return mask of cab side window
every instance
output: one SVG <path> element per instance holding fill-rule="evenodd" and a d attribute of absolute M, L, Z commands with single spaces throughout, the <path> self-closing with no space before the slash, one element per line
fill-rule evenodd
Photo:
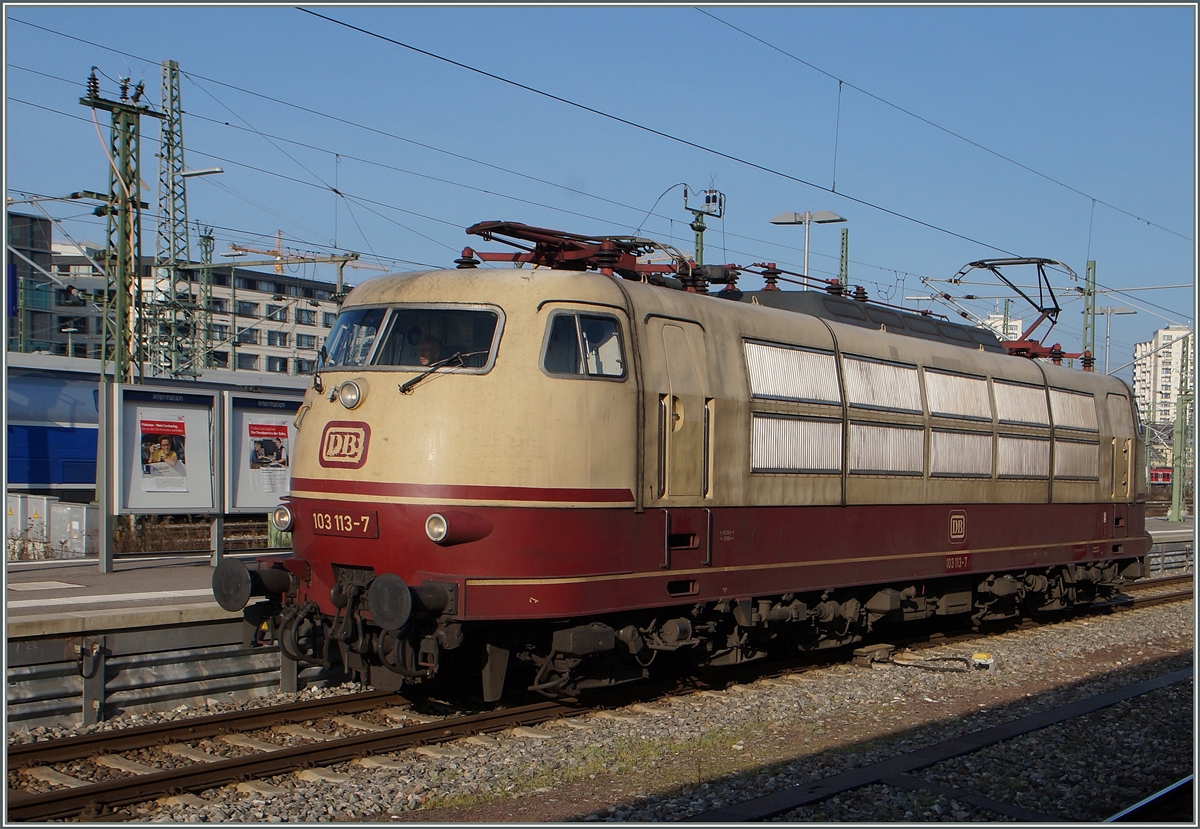
<path fill-rule="evenodd" d="M 546 373 L 582 377 L 624 378 L 626 372 L 619 323 L 614 317 L 576 313 L 557 313 L 551 317 L 543 361 L 543 367 Z"/>

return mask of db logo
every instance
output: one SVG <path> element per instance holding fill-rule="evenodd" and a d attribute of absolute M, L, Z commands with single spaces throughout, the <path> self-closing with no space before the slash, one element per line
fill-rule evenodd
<path fill-rule="evenodd" d="M 321 439 L 319 462 L 324 467 L 347 468 L 359 469 L 365 464 L 370 436 L 370 426 L 362 422 L 332 421 L 325 426 Z"/>
<path fill-rule="evenodd" d="M 949 515 L 949 538 L 952 543 L 960 543 L 966 540 L 966 524 L 967 518 L 965 510 L 952 510 Z"/>

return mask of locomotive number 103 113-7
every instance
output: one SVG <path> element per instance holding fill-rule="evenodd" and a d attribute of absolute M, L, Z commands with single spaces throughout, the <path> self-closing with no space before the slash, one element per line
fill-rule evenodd
<path fill-rule="evenodd" d="M 313 532 L 320 535 L 349 536 L 371 538 L 378 538 L 378 528 L 377 513 L 373 511 L 352 514 L 348 513 L 336 513 L 317 511 L 313 510 L 312 514 Z"/>

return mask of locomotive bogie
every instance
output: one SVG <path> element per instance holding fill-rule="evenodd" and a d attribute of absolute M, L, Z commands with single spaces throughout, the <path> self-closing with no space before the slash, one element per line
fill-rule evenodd
<path fill-rule="evenodd" d="M 282 577 L 227 572 L 226 604 L 236 605 L 250 582 L 287 654 L 312 663 L 336 659 L 380 688 L 431 681 L 458 671 L 474 675 L 486 700 L 498 699 L 515 670 L 524 686 L 552 694 L 640 679 L 664 653 L 705 668 L 758 659 L 778 642 L 812 650 L 856 644 L 880 626 L 952 616 L 980 623 L 1096 602 L 1138 574 L 1145 549 L 1141 444 L 1128 388 L 1119 380 L 977 349 L 846 325 L 833 320 L 582 272 L 479 269 L 379 277 L 354 290 L 331 336 L 330 358 L 300 409 L 289 510 L 295 552 Z"/>

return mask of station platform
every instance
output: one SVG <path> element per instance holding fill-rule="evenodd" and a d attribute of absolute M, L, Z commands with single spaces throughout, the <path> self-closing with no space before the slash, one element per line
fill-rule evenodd
<path fill-rule="evenodd" d="M 227 612 L 217 605 L 211 592 L 212 564 L 207 556 L 118 559 L 112 573 L 100 573 L 96 557 L 59 561 L 7 562 L 6 571 L 5 609 L 8 638 L 15 638 L 95 631 L 241 618 L 241 612 Z M 1194 539 L 1194 519 L 1190 517 L 1182 522 L 1170 522 L 1162 518 L 1147 518 L 1147 528 L 1156 544 L 1187 542 Z M 232 555 L 247 561 L 265 554 L 263 552 Z"/>
<path fill-rule="evenodd" d="M 241 612 L 226 612 L 215 603 L 211 587 L 213 568 L 209 556 L 196 555 L 117 559 L 112 572 L 101 574 L 97 558 L 62 560 L 7 562 L 5 577 L 5 606 L 7 638 L 15 638 L 172 625 L 241 618 Z M 230 556 L 249 561 L 264 555 L 263 551 Z"/>

